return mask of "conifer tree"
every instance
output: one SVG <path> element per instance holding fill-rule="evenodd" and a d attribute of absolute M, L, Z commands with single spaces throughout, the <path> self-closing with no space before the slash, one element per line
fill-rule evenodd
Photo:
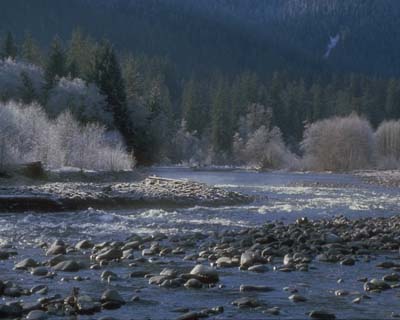
<path fill-rule="evenodd" d="M 107 110 L 113 115 L 114 125 L 123 135 L 128 145 L 132 146 L 133 137 L 130 126 L 127 108 L 127 102 L 124 83 L 119 63 L 113 48 L 109 42 L 103 41 L 98 47 L 95 53 L 93 68 L 92 69 L 89 80 L 97 85 L 101 93 L 106 97 L 107 105 Z"/>
<path fill-rule="evenodd" d="M 42 58 L 40 50 L 37 44 L 30 33 L 26 33 L 25 36 L 22 46 L 21 51 L 21 57 L 26 61 L 39 66 L 42 64 Z"/>
<path fill-rule="evenodd" d="M 10 58 L 15 59 L 17 55 L 17 47 L 14 41 L 14 40 L 13 36 L 11 32 L 8 32 L 6 35 L 3 46 L 2 51 L 2 57 L 5 58 Z"/>
<path fill-rule="evenodd" d="M 65 53 L 61 43 L 61 40 L 57 37 L 55 37 L 52 43 L 50 50 L 45 67 L 45 87 L 46 91 L 47 91 L 54 87 L 56 83 L 57 79 L 58 79 L 66 75 L 66 62 Z"/>

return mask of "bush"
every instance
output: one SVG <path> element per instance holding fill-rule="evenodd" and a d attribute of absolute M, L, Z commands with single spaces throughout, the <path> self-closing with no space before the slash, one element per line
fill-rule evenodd
<path fill-rule="evenodd" d="M 106 101 L 105 96 L 101 95 L 97 87 L 93 84 L 87 84 L 82 80 L 78 78 L 74 79 L 61 78 L 55 87 L 50 90 L 46 106 L 46 110 L 50 117 L 55 118 L 67 110 L 71 112 L 75 118 L 82 122 L 100 122 L 110 127 L 112 126 L 113 122 L 112 114 L 106 110 Z"/>
<path fill-rule="evenodd" d="M 323 171 L 346 171 L 369 168 L 373 163 L 374 157 L 374 135 L 370 124 L 367 120 L 353 114 L 347 117 L 336 117 L 315 122 L 306 128 L 301 146 L 304 153 L 304 164 L 307 169 Z"/>
<path fill-rule="evenodd" d="M 56 120 L 49 120 L 42 108 L 37 104 L 24 105 L 13 102 L 5 104 L 0 104 L 0 169 L 15 164 L 36 161 L 41 161 L 46 167 L 55 169 L 67 166 L 93 170 L 127 170 L 133 168 L 133 156 L 126 152 L 120 136 L 116 135 L 110 140 L 105 127 L 95 123 L 80 125 L 69 112 L 62 113 Z"/>
<path fill-rule="evenodd" d="M 248 107 L 248 112 L 246 116 L 239 119 L 239 128 L 233 139 L 233 152 L 236 163 L 258 167 L 262 169 L 276 169 L 292 167 L 296 157 L 288 151 L 283 140 L 280 129 L 271 125 L 272 113 L 271 109 L 258 104 L 253 104 Z"/>
<path fill-rule="evenodd" d="M 384 121 L 378 128 L 375 134 L 377 151 L 378 155 L 378 164 L 380 168 L 388 169 L 392 169 L 399 168 L 400 164 L 400 121 L 392 121 Z"/>
<path fill-rule="evenodd" d="M 0 101 L 6 101 L 11 99 L 16 100 L 23 100 L 27 95 L 31 96 L 28 98 L 38 97 L 42 94 L 42 90 L 44 83 L 43 73 L 42 69 L 34 65 L 28 63 L 15 61 L 10 58 L 6 59 L 0 61 Z"/>

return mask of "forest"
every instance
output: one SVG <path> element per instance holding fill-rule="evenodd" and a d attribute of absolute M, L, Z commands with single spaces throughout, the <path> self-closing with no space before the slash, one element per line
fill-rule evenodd
<path fill-rule="evenodd" d="M 39 160 L 51 168 L 67 166 L 100 170 L 126 170 L 134 165 L 169 164 L 249 166 L 264 169 L 328 170 L 341 171 L 366 168 L 398 167 L 400 143 L 397 138 L 400 114 L 400 80 L 396 65 L 382 65 L 383 47 L 375 46 L 369 54 L 377 58 L 380 72 L 373 69 L 378 65 L 362 64 L 363 56 L 342 61 L 354 48 L 342 29 L 332 34 L 325 31 L 339 18 L 350 19 L 363 4 L 346 5 L 340 1 L 330 7 L 327 2 L 258 2 L 254 12 L 243 2 L 234 2 L 229 6 L 223 1 L 199 3 L 173 0 L 154 5 L 119 0 L 111 2 L 78 1 L 74 4 L 82 9 L 82 16 L 91 10 L 93 19 L 110 9 L 123 18 L 122 9 L 127 9 L 125 19 L 141 14 L 142 20 L 133 21 L 135 26 L 142 26 L 146 32 L 140 36 L 130 29 L 118 35 L 119 25 L 107 29 L 109 37 L 102 37 L 94 31 L 96 24 L 90 20 L 75 25 L 67 12 L 63 26 L 71 26 L 50 36 L 47 31 L 39 33 L 28 18 L 25 24 L 29 29 L 1 27 L 0 98 L 2 109 L 0 136 L 1 164 Z M 297 40 L 289 37 L 295 25 L 314 29 L 309 23 L 315 15 L 323 26 L 301 50 L 298 41 L 306 36 L 299 34 Z M 4 17 L 23 19 L 29 4 L 19 1 L 19 12 L 5 7 Z M 55 8 L 47 1 L 41 0 L 44 26 L 52 26 L 45 13 L 63 9 L 62 2 Z M 385 0 L 374 15 L 397 12 L 398 6 L 393 1 Z M 175 47 L 164 41 L 160 26 L 169 28 L 170 41 L 176 43 L 175 53 L 162 51 Z M 361 13 L 361 18 L 352 24 L 353 30 L 368 33 L 361 28 L 364 17 Z M 89 145 L 86 141 L 94 142 L 85 160 L 79 146 Z M 281 24 L 287 29 L 270 33 L 260 31 L 267 25 L 272 25 L 278 31 Z M 157 13 L 160 22 L 147 29 L 148 18 Z M 177 29 L 188 22 L 188 34 L 184 35 Z M 124 41 L 123 36 L 153 41 Z M 388 34 L 384 44 L 395 46 L 390 40 L 393 34 Z M 275 17 L 266 19 L 272 7 L 277 13 Z M 242 31 L 238 31 L 250 17 L 254 18 Z M 188 39 L 196 40 L 198 45 L 187 43 Z M 330 21 L 324 21 L 327 14 L 333 15 Z M 210 26 L 217 27 L 214 38 Z M 373 32 L 384 32 L 385 25 Z M 66 127 L 71 131 L 68 135 L 62 132 Z M 54 151 L 45 150 L 50 144 Z M 272 34 L 280 35 L 275 39 L 271 38 Z M 15 144 L 13 139 L 25 142 Z M 388 18 L 387 24 L 396 23 Z M 366 35 L 365 42 L 372 40 Z"/>

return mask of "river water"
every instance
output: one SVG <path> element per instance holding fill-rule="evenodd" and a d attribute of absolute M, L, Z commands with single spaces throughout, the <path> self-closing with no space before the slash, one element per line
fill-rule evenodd
<path fill-rule="evenodd" d="M 355 280 L 362 277 L 381 278 L 386 272 L 372 267 L 388 257 L 376 256 L 371 263 L 358 263 L 353 267 L 347 267 L 336 264 L 323 264 L 315 263 L 316 269 L 309 272 L 282 273 L 270 271 L 260 275 L 231 269 L 220 270 L 221 281 L 226 287 L 203 290 L 167 289 L 149 286 L 146 279 L 126 279 L 109 284 L 100 281 L 99 275 L 102 271 L 84 270 L 78 274 L 93 279 L 77 283 L 73 281 L 67 282 L 36 278 L 27 273 L 12 271 L 13 264 L 23 258 L 43 255 L 43 251 L 34 247 L 40 242 L 61 239 L 72 244 L 82 239 L 90 239 L 96 242 L 108 240 L 123 240 L 133 233 L 146 234 L 158 233 L 177 234 L 199 232 L 203 233 L 258 226 L 270 220 L 279 220 L 289 223 L 304 215 L 313 219 L 326 219 L 340 214 L 352 218 L 370 216 L 390 216 L 400 212 L 400 190 L 367 185 L 352 175 L 293 173 L 260 173 L 244 171 L 194 171 L 183 168 L 154 168 L 149 173 L 164 177 L 194 180 L 256 196 L 256 201 L 247 205 L 215 208 L 198 207 L 175 209 L 167 208 L 107 211 L 89 209 L 81 212 L 46 214 L 25 213 L 21 214 L 4 214 L 0 216 L 0 244 L 10 243 L 17 248 L 19 254 L 14 260 L 0 261 L 0 279 L 14 280 L 28 287 L 37 284 L 47 284 L 50 288 L 50 294 L 68 292 L 74 286 L 79 286 L 81 290 L 96 297 L 108 286 L 114 286 L 127 300 L 135 294 L 141 296 L 142 302 L 130 303 L 115 311 L 107 311 L 95 316 L 80 319 L 97 319 L 107 314 L 118 319 L 169 319 L 179 316 L 171 310 L 183 306 L 196 310 L 207 307 L 224 306 L 225 312 L 215 318 L 244 318 L 248 319 L 275 318 L 256 311 L 238 310 L 229 303 L 242 295 L 238 291 L 239 284 L 260 284 L 274 287 L 276 291 L 254 294 L 268 306 L 281 308 L 281 314 L 277 318 L 306 318 L 306 312 L 316 308 L 334 312 L 338 318 L 367 319 L 390 318 L 392 312 L 400 313 L 400 307 L 397 289 L 377 294 L 357 305 L 351 303 L 357 293 L 363 294 L 362 283 Z M 288 300 L 289 293 L 281 289 L 288 286 L 296 287 L 302 295 L 307 296 L 308 302 L 295 304 Z M 114 266 L 112 270 L 124 278 L 130 271 L 125 267 Z M 336 297 L 333 292 L 339 289 L 345 289 L 355 293 L 346 297 Z M 189 270 L 194 263 L 187 263 Z M 24 300 L 38 299 L 33 296 Z M 339 278 L 344 282 L 338 283 Z"/>

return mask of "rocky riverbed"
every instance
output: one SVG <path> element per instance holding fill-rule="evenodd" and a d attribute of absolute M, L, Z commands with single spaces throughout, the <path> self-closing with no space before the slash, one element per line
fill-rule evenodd
<path fill-rule="evenodd" d="M 130 319 L 144 318 L 143 308 L 151 316 L 151 309 L 158 308 L 164 310 L 162 314 L 153 311 L 155 318 L 197 319 L 202 318 L 263 318 L 280 317 L 296 309 L 296 318 L 328 319 L 340 318 L 349 304 L 356 308 L 388 296 L 398 297 L 400 285 L 400 216 L 383 218 L 368 218 L 351 220 L 344 217 L 312 221 L 304 217 L 293 223 L 269 222 L 261 226 L 239 230 L 227 229 L 222 232 L 196 233 L 169 235 L 158 233 L 147 235 L 132 234 L 123 241 L 110 241 L 95 243 L 88 239 L 82 239 L 76 243 L 68 243 L 59 238 L 52 243 L 42 242 L 35 248 L 3 244 L 0 253 L 0 295 L 4 299 L 0 306 L 0 318 L 19 319 L 82 319 Z M 320 270 L 326 267 L 346 271 L 346 279 L 336 278 L 337 287 L 318 288 L 318 296 L 326 301 L 323 306 L 312 302 L 316 297 L 316 289 L 306 279 L 317 277 L 321 283 L 326 280 Z M 388 318 L 399 316 L 400 309 L 394 304 L 380 313 Z M 277 293 L 286 297 L 287 302 L 274 305 L 269 298 Z M 293 284 L 282 280 L 280 287 L 272 278 L 285 278 L 293 280 Z M 180 304 L 178 298 L 183 295 L 191 296 L 190 300 Z M 341 302 L 343 309 L 335 309 L 333 301 Z M 203 309 L 198 305 L 197 297 L 206 305 Z M 157 292 L 150 301 L 148 291 Z M 170 297 L 176 297 L 175 303 L 171 303 Z M 370 267 L 360 269 L 365 263 Z M 217 294 L 225 298 L 215 298 Z M 118 313 L 121 308 L 126 312 Z"/>
<path fill-rule="evenodd" d="M 150 177 L 135 183 L 126 182 L 122 183 L 65 183 L 51 183 L 36 185 L 4 187 L 0 187 L 0 212 L 19 212 L 23 211 L 40 212 L 49 212 L 68 211 L 85 209 L 89 207 L 96 208 L 119 208 L 140 206 L 149 207 L 169 207 L 204 205 L 216 206 L 237 204 L 250 202 L 253 198 L 233 191 L 227 191 L 221 188 L 213 187 L 200 183 L 184 180 L 168 179 L 157 177 Z"/>

